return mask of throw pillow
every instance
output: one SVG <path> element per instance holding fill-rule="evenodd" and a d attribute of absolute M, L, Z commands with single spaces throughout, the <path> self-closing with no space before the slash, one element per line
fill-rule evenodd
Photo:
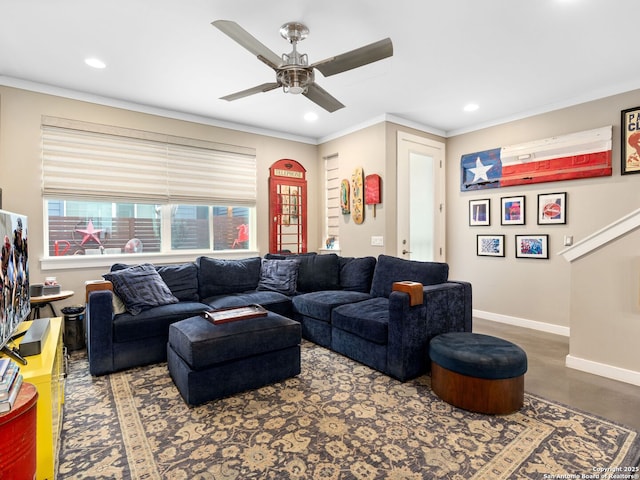
<path fill-rule="evenodd" d="M 112 282 L 115 294 L 120 297 L 127 309 L 132 315 L 136 315 L 146 309 L 157 306 L 178 303 L 179 301 L 171 292 L 156 270 L 154 266 L 149 264 L 142 264 L 104 274 L 103 278 Z"/>
<path fill-rule="evenodd" d="M 278 292 L 287 295 L 292 295 L 296 292 L 296 288 L 298 275 L 298 262 L 291 260 L 276 260 L 262 259 L 260 278 L 258 285 L 257 290 L 265 290 Z"/>

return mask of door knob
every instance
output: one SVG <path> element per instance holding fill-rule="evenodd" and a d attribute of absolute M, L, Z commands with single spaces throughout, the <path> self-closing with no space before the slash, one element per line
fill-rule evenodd
<path fill-rule="evenodd" d="M 412 252 L 405 249 L 403 249 L 402 252 L 403 255 L 405 255 L 409 253 L 413 253 Z"/>

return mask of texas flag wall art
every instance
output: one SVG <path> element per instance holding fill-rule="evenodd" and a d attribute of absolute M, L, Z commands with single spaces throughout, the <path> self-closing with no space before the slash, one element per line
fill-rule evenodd
<path fill-rule="evenodd" d="M 612 175 L 612 125 L 601 128 L 514 145 L 462 155 L 461 160 L 461 191 L 469 191 L 520 185 Z"/>

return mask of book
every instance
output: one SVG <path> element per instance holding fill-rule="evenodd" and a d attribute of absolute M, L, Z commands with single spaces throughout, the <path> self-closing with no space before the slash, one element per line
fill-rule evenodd
<path fill-rule="evenodd" d="M 267 316 L 268 312 L 262 306 L 255 304 L 241 307 L 234 307 L 203 312 L 202 316 L 215 325 L 225 323 L 259 317 Z"/>
<path fill-rule="evenodd" d="M 23 378 L 22 374 L 18 374 L 13 383 L 10 389 L 8 398 L 5 400 L 0 402 L 0 413 L 5 413 L 10 411 L 14 404 L 21 388 L 23 382 Z"/>
<path fill-rule="evenodd" d="M 0 401 L 6 400 L 8 398 L 11 387 L 15 379 L 20 372 L 19 367 L 15 363 L 11 362 L 5 374 L 0 381 Z"/>
<path fill-rule="evenodd" d="M 9 358 L 0 358 L 0 380 L 4 375 L 4 374 L 10 363 L 11 362 Z"/>

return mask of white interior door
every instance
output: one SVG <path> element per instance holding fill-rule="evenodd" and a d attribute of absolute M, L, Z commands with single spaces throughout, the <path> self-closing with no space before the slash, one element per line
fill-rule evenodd
<path fill-rule="evenodd" d="M 423 261 L 446 261 L 445 242 L 445 147 L 444 143 L 439 142 L 403 132 L 398 132 L 397 170 L 398 213 L 397 246 L 397 257 Z"/>

